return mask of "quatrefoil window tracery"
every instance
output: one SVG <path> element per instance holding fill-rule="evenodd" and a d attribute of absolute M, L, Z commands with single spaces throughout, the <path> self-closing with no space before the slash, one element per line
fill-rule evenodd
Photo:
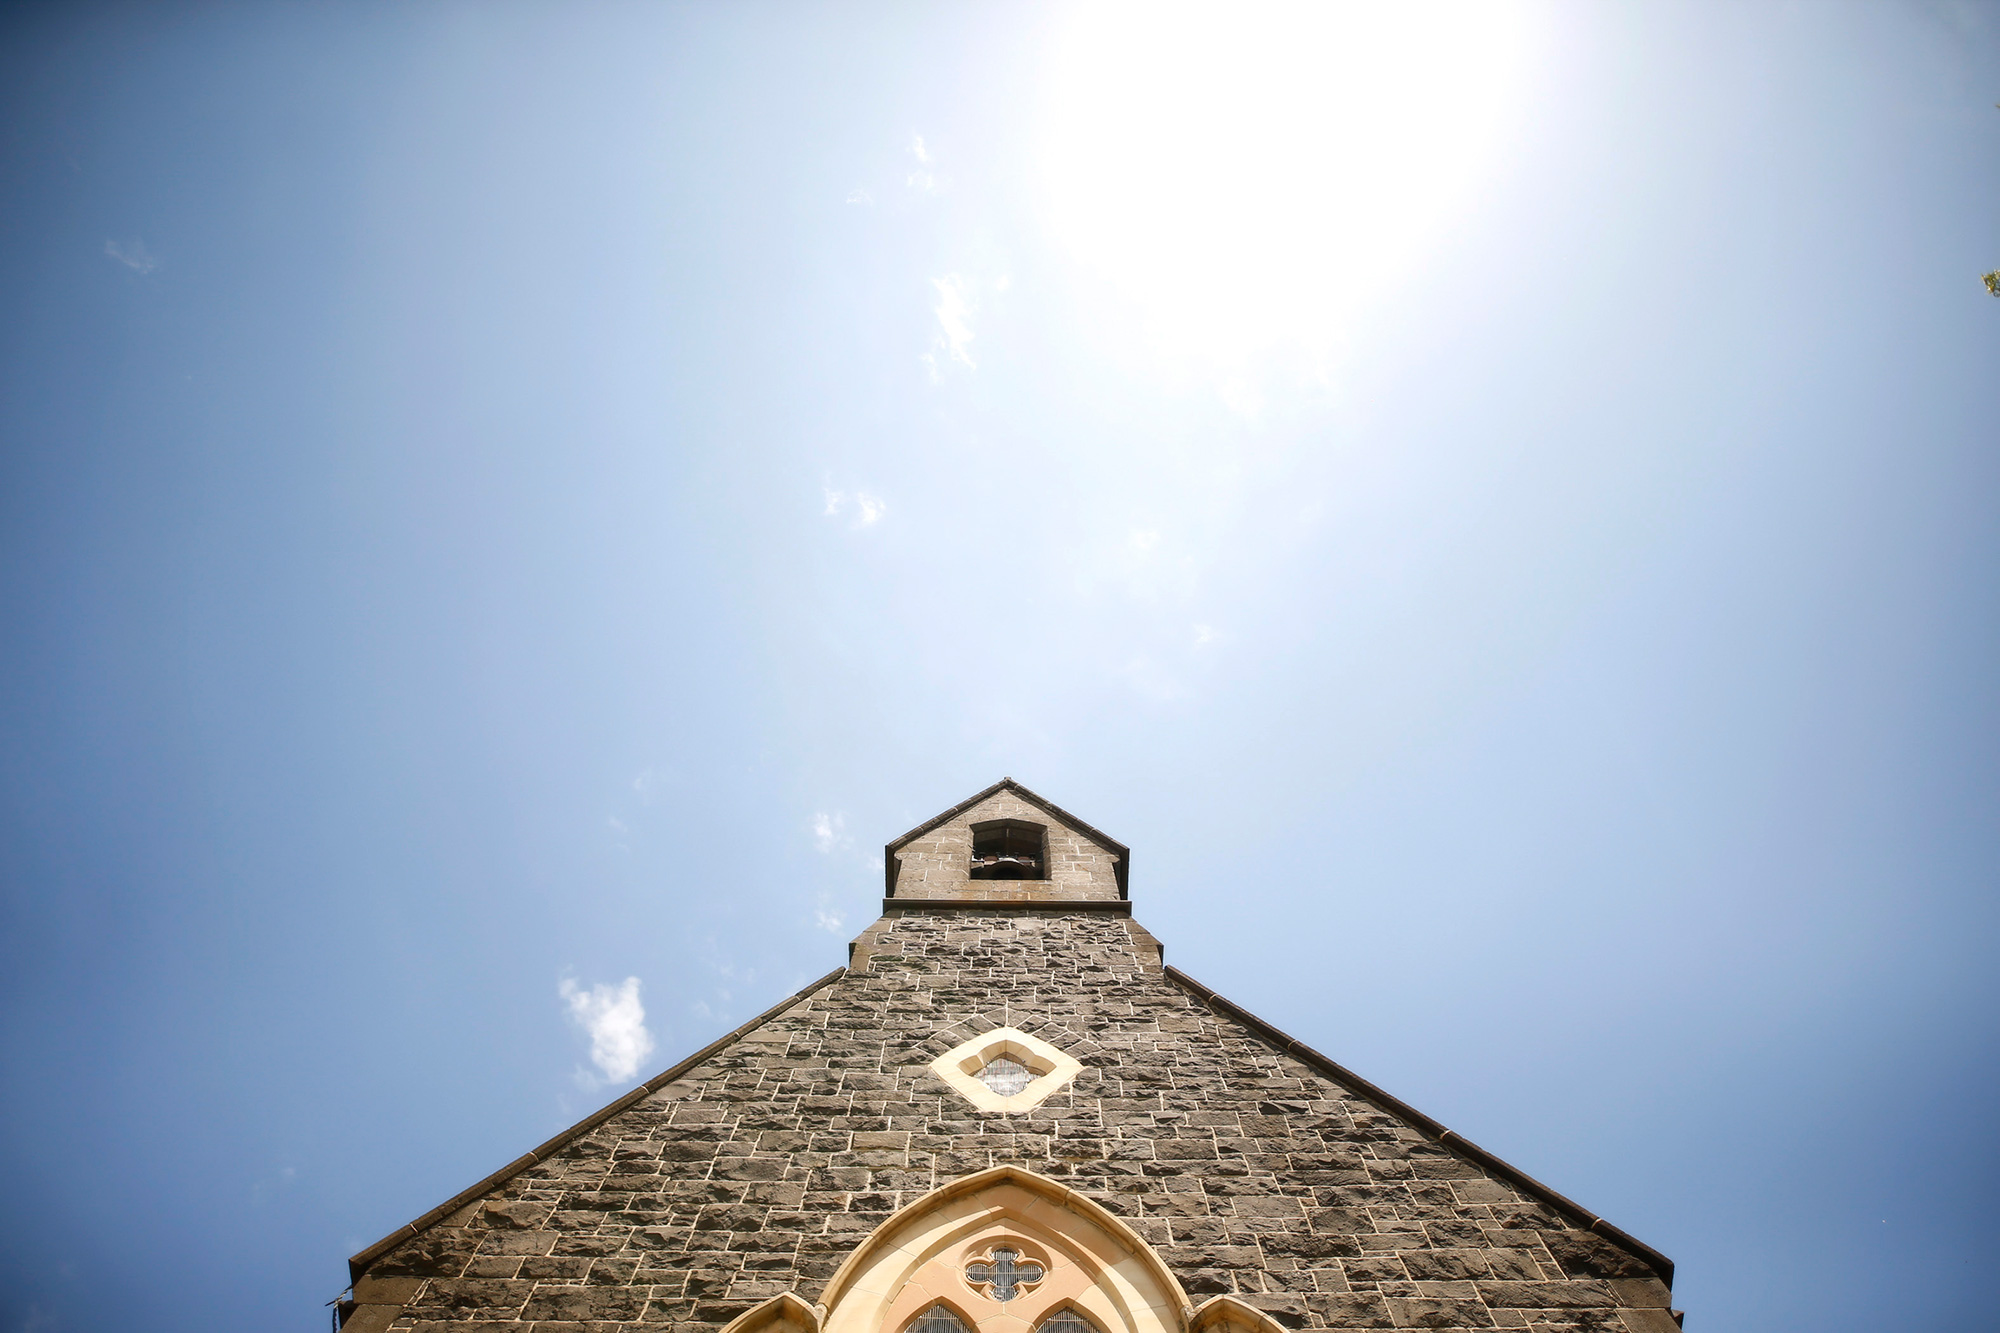
<path fill-rule="evenodd" d="M 1018 1296 L 1022 1287 L 1036 1285 L 1044 1279 L 1046 1271 L 1042 1265 L 1032 1260 L 1024 1260 L 1020 1251 L 1008 1246 L 997 1246 L 990 1250 L 988 1261 L 974 1261 L 966 1266 L 965 1278 L 974 1285 L 987 1287 L 993 1300 L 1004 1303 Z"/>

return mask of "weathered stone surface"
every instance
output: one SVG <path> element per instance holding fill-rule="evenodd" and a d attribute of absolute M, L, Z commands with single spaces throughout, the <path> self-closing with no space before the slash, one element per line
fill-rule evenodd
<path fill-rule="evenodd" d="M 844 1256 L 897 1209 L 963 1174 L 1010 1162 L 1059 1179 L 1118 1214 L 1154 1245 L 1195 1301 L 1232 1293 L 1291 1328 L 1523 1328 L 1651 1333 L 1666 1292 L 1643 1263 L 1434 1143 L 1205 1004 L 1162 972 L 1152 939 L 1116 913 L 997 907 L 966 910 L 895 909 L 869 930 L 865 962 L 679 1078 L 373 1263 L 367 1280 L 395 1279 L 402 1306 L 395 1333 L 650 1329 L 708 1333 L 765 1298 L 789 1289 L 813 1301 Z M 1069 1086 L 1024 1115 L 976 1111 L 928 1070 L 929 1061 L 968 1037 L 1010 1023 L 1073 1053 L 1086 1067 Z M 1107 872 L 1089 849 L 1070 865 L 1099 892 Z"/>

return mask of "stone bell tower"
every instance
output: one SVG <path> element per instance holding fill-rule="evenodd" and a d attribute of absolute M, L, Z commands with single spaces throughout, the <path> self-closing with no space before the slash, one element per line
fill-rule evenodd
<path fill-rule="evenodd" d="M 347 1332 L 672 1329 L 687 1333 L 1279 1333 L 1289 1329 L 1422 1328 L 1670 1333 L 1672 1264 L 1663 1255 L 1174 969 L 1129 911 L 1129 849 L 1008 778 L 887 844 L 884 909 L 837 970 L 353 1257 Z"/>

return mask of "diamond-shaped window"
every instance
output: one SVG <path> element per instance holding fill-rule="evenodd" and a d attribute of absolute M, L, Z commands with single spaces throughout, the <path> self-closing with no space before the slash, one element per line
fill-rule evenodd
<path fill-rule="evenodd" d="M 978 1109 L 1013 1113 L 1032 1109 L 1069 1084 L 1083 1068 L 1080 1062 L 1048 1042 L 1013 1027 L 996 1029 L 959 1045 L 933 1061 L 930 1068 Z"/>

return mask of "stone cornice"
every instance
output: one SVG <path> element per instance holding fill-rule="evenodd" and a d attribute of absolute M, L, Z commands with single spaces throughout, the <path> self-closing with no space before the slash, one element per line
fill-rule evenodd
<path fill-rule="evenodd" d="M 1031 911 L 1055 914 L 1090 912 L 1131 916 L 1130 900 L 1066 899 L 964 899 L 887 897 L 882 900 L 884 914 L 902 911 Z"/>

